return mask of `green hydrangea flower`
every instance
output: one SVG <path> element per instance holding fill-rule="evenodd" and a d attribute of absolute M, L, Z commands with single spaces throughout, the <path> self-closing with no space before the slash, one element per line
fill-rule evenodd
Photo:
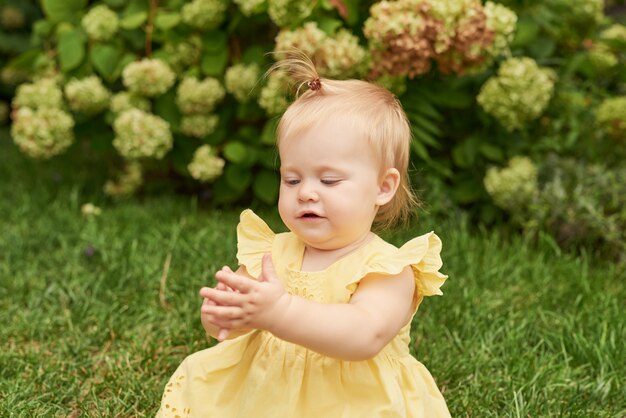
<path fill-rule="evenodd" d="M 147 112 L 151 111 L 151 104 L 149 100 L 141 96 L 136 95 L 125 91 L 122 91 L 112 96 L 110 103 L 110 110 L 114 113 L 120 113 L 126 110 L 133 109 L 138 109 Z"/>
<path fill-rule="evenodd" d="M 28 107 L 20 107 L 15 113 L 14 119 L 11 128 L 11 135 L 14 141 L 21 151 L 33 158 L 40 159 L 47 159 L 62 153 L 73 143 L 74 139 L 73 126 L 74 128 L 74 121 L 72 116 L 58 108 L 50 107 L 42 107 L 38 109 L 32 109 Z"/>
<path fill-rule="evenodd" d="M 626 96 L 622 96 L 620 97 L 614 97 L 606 99 L 601 103 L 596 112 L 596 122 L 613 137 L 617 139 L 626 139 Z"/>
<path fill-rule="evenodd" d="M 184 41 L 175 43 L 171 42 L 166 43 L 164 47 L 164 58 L 171 67 L 176 73 L 182 73 L 184 70 L 200 61 L 202 45 L 202 41 L 200 37 L 196 35 L 193 35 Z"/>
<path fill-rule="evenodd" d="M 509 211 L 516 212 L 528 207 L 534 197 L 538 193 L 537 172 L 537 168 L 529 158 L 525 157 L 515 157 L 511 159 L 506 167 L 500 169 L 493 167 L 487 170 L 484 180 L 484 184 L 487 191 L 499 207 Z"/>
<path fill-rule="evenodd" d="M 108 107 L 111 94 L 104 86 L 99 78 L 95 76 L 89 76 L 79 80 L 75 79 L 67 83 L 65 87 L 65 96 L 68 102 L 69 107 L 74 111 L 89 114 L 95 114 L 102 111 Z"/>
<path fill-rule="evenodd" d="M 119 20 L 117 15 L 115 12 L 105 5 L 98 5 L 89 10 L 89 11 L 83 18 L 81 22 L 82 26 L 90 39 L 97 41 L 106 41 L 112 38 L 117 33 L 119 25 Z"/>
<path fill-rule="evenodd" d="M 201 145 L 194 153 L 192 161 L 188 166 L 188 169 L 192 177 L 202 182 L 210 182 L 216 179 L 222 174 L 224 165 L 225 164 L 224 160 L 214 155 L 209 145 Z"/>
<path fill-rule="evenodd" d="M 289 104 L 287 97 L 290 80 L 288 75 L 280 71 L 275 71 L 269 75 L 267 83 L 262 89 L 259 94 L 258 102 L 259 106 L 265 110 L 268 115 L 276 115 L 280 114 L 286 110 Z"/>
<path fill-rule="evenodd" d="M 202 138 L 214 132 L 217 127 L 220 118 L 216 115 L 192 114 L 194 115 L 186 115 L 181 118 L 181 131 L 186 135 L 198 138 Z"/>
<path fill-rule="evenodd" d="M 105 184 L 103 188 L 104 193 L 115 198 L 121 198 L 131 196 L 140 188 L 143 183 L 143 172 L 141 164 L 136 161 L 129 161 L 125 166 L 123 171 L 116 180 L 108 180 Z"/>
<path fill-rule="evenodd" d="M 308 0 L 268 0 L 268 13 L 272 21 L 279 27 L 283 27 L 302 20 L 311 14 L 316 3 Z"/>
<path fill-rule="evenodd" d="M 552 69 L 540 68 L 535 61 L 529 58 L 513 58 L 502 63 L 497 75 L 492 77 L 483 85 L 477 98 L 478 102 L 485 111 L 499 120 L 506 129 L 510 131 L 523 128 L 524 124 L 537 118 L 541 115 L 547 106 L 553 93 L 556 76 Z"/>
<path fill-rule="evenodd" d="M 489 55 L 494 58 L 503 55 L 508 55 L 510 52 L 510 46 L 513 40 L 518 19 L 516 14 L 510 9 L 500 4 L 487 1 L 485 4 L 484 9 L 487 19 L 487 28 L 494 32 L 494 42 L 487 48 Z"/>
<path fill-rule="evenodd" d="M 589 61 L 595 71 L 599 73 L 603 73 L 613 68 L 617 65 L 619 61 L 617 57 L 606 44 L 600 43 L 596 43 L 588 50 L 587 55 Z"/>
<path fill-rule="evenodd" d="M 237 4 L 243 15 L 248 16 L 262 12 L 266 8 L 267 4 L 267 0 L 234 0 L 234 3 Z"/>
<path fill-rule="evenodd" d="M 614 24 L 604 30 L 600 34 L 600 38 L 605 41 L 614 42 L 626 43 L 626 26 L 619 24 Z"/>
<path fill-rule="evenodd" d="M 235 97 L 239 102 L 244 103 L 250 100 L 254 95 L 253 90 L 257 83 L 259 78 L 259 67 L 255 64 L 248 65 L 242 64 L 236 64 L 226 70 L 225 74 L 224 83 L 227 91 Z"/>
<path fill-rule="evenodd" d="M 174 83 L 176 79 L 176 75 L 163 60 L 145 58 L 140 61 L 134 62 L 127 65 L 122 72 L 123 83 L 130 92 L 143 96 L 152 97 L 165 93 Z"/>
<path fill-rule="evenodd" d="M 191 77 L 187 77 L 182 80 L 178 87 L 176 97 L 176 102 L 180 110 L 184 114 L 193 114 L 202 113 L 206 114 L 212 112 L 216 104 L 224 98 L 225 94 L 225 90 L 217 79 L 209 77 L 201 80 Z"/>
<path fill-rule="evenodd" d="M 172 134 L 168 123 L 159 117 L 137 109 L 131 109 L 123 112 L 118 115 L 113 124 L 113 128 L 116 135 L 113 141 L 113 144 L 120 154 L 127 159 L 150 158 L 160 159 L 171 149 L 173 142 Z"/>
<path fill-rule="evenodd" d="M 22 84 L 17 88 L 16 94 L 12 102 L 13 108 L 28 107 L 33 109 L 46 108 L 59 108 L 63 107 L 63 93 L 55 81 L 51 79 L 41 79 L 35 82 Z"/>
<path fill-rule="evenodd" d="M 228 2 L 224 0 L 194 0 L 183 6 L 181 12 L 183 21 L 187 24 L 197 29 L 205 31 L 214 29 L 218 27 L 224 19 L 226 10 L 228 5 Z"/>

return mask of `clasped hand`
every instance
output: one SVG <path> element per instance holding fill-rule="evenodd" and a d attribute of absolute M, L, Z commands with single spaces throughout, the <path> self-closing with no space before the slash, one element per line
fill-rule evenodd
<path fill-rule="evenodd" d="M 257 281 L 236 273 L 226 266 L 216 273 L 218 284 L 215 288 L 203 287 L 199 295 L 206 299 L 201 308 L 201 313 L 207 321 L 219 328 L 218 340 L 223 340 L 230 330 L 243 329 L 261 329 L 271 331 L 282 318 L 289 302 L 289 297 L 282 283 L 278 278 L 272 263 L 270 254 L 264 254 L 262 261 L 262 271 Z"/>

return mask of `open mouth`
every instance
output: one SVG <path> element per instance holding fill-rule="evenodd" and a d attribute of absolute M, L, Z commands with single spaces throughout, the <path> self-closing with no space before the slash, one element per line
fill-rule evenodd
<path fill-rule="evenodd" d="M 320 216 L 314 213 L 305 213 L 301 215 L 301 218 L 310 219 L 314 219 L 321 218 Z"/>

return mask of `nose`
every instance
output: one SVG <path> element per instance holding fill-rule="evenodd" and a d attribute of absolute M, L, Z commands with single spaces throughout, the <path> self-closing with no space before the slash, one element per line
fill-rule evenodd
<path fill-rule="evenodd" d="M 302 181 L 298 190 L 298 200 L 303 202 L 310 201 L 318 201 L 319 199 L 318 193 L 313 185 L 311 181 Z"/>

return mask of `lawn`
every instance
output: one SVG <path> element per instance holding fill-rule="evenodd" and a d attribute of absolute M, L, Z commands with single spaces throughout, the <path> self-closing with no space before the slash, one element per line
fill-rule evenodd
<path fill-rule="evenodd" d="M 154 416 L 164 384 L 179 362 L 188 354 L 212 344 L 205 339 L 198 317 L 198 287 L 213 283 L 213 272 L 224 264 L 235 266 L 235 227 L 241 207 L 217 210 L 191 196 L 158 193 L 120 202 L 107 201 L 99 190 L 107 169 L 90 156 L 76 160 L 76 154 L 45 163 L 33 162 L 16 151 L 5 131 L 0 134 L 0 384 L 0 416 Z M 547 238 L 532 242 L 513 232 L 472 226 L 461 213 L 442 220 L 425 214 L 407 228 L 384 237 L 397 244 L 434 228 L 444 241 L 444 272 L 450 275 L 442 297 L 427 298 L 414 320 L 412 351 L 433 373 L 455 417 L 623 417 L 626 413 L 626 353 L 624 349 L 626 285 L 624 269 L 589 251 L 577 256 L 563 253 Z M 103 207 L 101 216 L 88 219 L 81 216 L 80 206 L 88 201 Z M 279 219 L 272 209 L 258 210 L 275 229 L 281 229 Z"/>

